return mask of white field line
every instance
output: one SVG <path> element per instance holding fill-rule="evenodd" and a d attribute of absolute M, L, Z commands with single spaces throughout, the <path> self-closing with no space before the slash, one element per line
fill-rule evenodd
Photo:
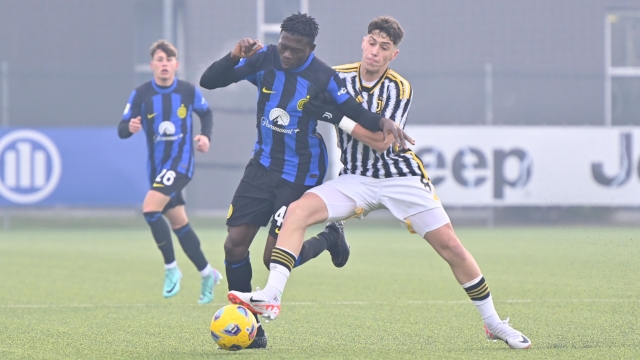
<path fill-rule="evenodd" d="M 437 301 L 439 300 L 427 301 L 418 301 L 408 300 L 403 302 L 399 301 L 351 301 L 329 302 L 284 302 L 283 306 L 295 305 L 300 306 L 341 305 L 355 305 L 359 306 L 364 305 L 383 305 L 409 304 L 448 305 L 469 304 L 470 300 Z M 39 308 L 107 308 L 112 307 L 116 308 L 137 307 L 160 307 L 167 306 L 167 304 L 9 304 L 7 305 L 0 305 L 0 309 Z M 640 299 L 515 299 L 513 300 L 493 300 L 497 303 L 640 303 Z M 191 304 L 177 304 L 177 306 L 191 306 L 198 307 L 203 305 Z M 212 303 L 212 305 L 225 305 L 229 303 Z"/>

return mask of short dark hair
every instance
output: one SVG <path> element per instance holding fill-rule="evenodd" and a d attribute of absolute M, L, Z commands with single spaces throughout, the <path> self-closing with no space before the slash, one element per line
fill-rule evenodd
<path fill-rule="evenodd" d="M 293 35 L 309 38 L 311 41 L 311 43 L 314 43 L 315 39 L 318 34 L 319 30 L 319 26 L 315 19 L 306 14 L 302 14 L 298 12 L 297 14 L 293 14 L 284 20 L 281 25 L 281 32 L 283 31 Z"/>
<path fill-rule="evenodd" d="M 375 18 L 369 23 L 368 30 L 368 34 L 380 33 L 384 33 L 396 46 L 399 45 L 402 40 L 404 35 L 404 31 L 400 25 L 397 20 L 389 16 L 380 16 Z"/>
<path fill-rule="evenodd" d="M 173 45 L 167 41 L 162 39 L 160 39 L 152 44 L 150 51 L 151 58 L 153 58 L 155 54 L 155 52 L 159 50 L 163 51 L 166 55 L 168 57 L 176 57 L 177 59 L 177 51 L 174 45 Z"/>

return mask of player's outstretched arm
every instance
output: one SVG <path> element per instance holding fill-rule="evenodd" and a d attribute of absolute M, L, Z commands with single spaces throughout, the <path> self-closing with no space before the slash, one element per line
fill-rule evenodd
<path fill-rule="evenodd" d="M 209 90 L 224 87 L 241 80 L 247 75 L 239 75 L 234 69 L 241 59 L 251 57 L 264 47 L 258 40 L 253 40 L 249 38 L 244 38 L 239 41 L 231 52 L 212 64 L 202 75 L 200 81 L 200 86 Z"/>
<path fill-rule="evenodd" d="M 362 107 L 356 100 L 349 96 L 340 104 L 336 104 L 330 94 L 325 92 L 318 95 L 317 99 L 312 99 L 305 104 L 303 111 L 308 115 L 321 121 L 329 122 L 338 126 L 349 133 L 353 130 L 356 123 L 360 125 L 362 129 L 372 133 L 381 132 L 382 142 L 374 145 L 369 143 L 370 139 L 357 139 L 377 150 L 387 143 L 387 137 L 390 137 L 389 146 L 393 141 L 399 146 L 406 149 L 406 141 L 412 144 L 416 143 L 404 131 L 397 126 L 395 122 L 380 115 L 369 111 Z M 353 115 L 356 121 L 351 120 Z M 348 118 L 343 119 L 344 115 Z"/>
<path fill-rule="evenodd" d="M 390 146 L 394 140 L 392 135 L 388 136 L 385 141 L 381 132 L 372 132 L 366 129 L 360 125 L 355 122 L 353 128 L 351 131 L 350 135 L 378 152 L 385 152 Z"/>

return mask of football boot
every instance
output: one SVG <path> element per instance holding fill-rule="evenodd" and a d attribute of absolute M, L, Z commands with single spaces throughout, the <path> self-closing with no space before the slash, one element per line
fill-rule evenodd
<path fill-rule="evenodd" d="M 268 298 L 263 291 L 258 289 L 254 292 L 248 293 L 244 293 L 236 291 L 230 291 L 228 294 L 228 300 L 232 303 L 244 306 L 254 313 L 259 315 L 268 320 L 275 320 L 278 316 L 280 312 L 280 299 L 276 297 L 272 298 Z"/>
<path fill-rule="evenodd" d="M 165 269 L 165 278 L 163 292 L 163 297 L 168 298 L 175 296 L 179 292 L 180 288 L 180 282 L 182 275 L 180 271 L 177 267 L 172 267 L 174 268 Z"/>
<path fill-rule="evenodd" d="M 213 301 L 214 295 L 214 286 L 220 283 L 223 278 L 222 274 L 216 269 L 212 269 L 209 275 L 202 277 L 201 288 L 201 293 L 197 304 L 207 304 Z"/>
<path fill-rule="evenodd" d="M 500 340 L 505 342 L 510 348 L 515 349 L 526 349 L 530 348 L 532 344 L 530 340 L 519 331 L 516 330 L 509 325 L 509 318 L 500 322 L 493 329 L 489 330 L 485 324 L 484 328 L 487 339 L 495 341 Z"/>
<path fill-rule="evenodd" d="M 332 262 L 335 267 L 342 268 L 347 262 L 350 255 L 350 246 L 346 240 L 344 229 L 344 221 L 335 221 L 329 223 L 323 231 L 328 238 L 328 245 L 327 249 L 331 256 Z"/>

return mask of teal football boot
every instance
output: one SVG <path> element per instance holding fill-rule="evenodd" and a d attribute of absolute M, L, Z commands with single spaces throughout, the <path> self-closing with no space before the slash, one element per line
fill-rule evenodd
<path fill-rule="evenodd" d="M 180 282 L 182 275 L 180 271 L 177 267 L 172 268 L 165 270 L 165 279 L 164 284 L 163 295 L 166 299 L 174 296 L 179 292 L 180 288 Z"/>
<path fill-rule="evenodd" d="M 202 277 L 201 290 L 201 294 L 198 301 L 199 304 L 207 304 L 213 301 L 214 293 L 213 289 L 215 285 L 219 284 L 223 277 L 221 273 L 217 269 L 212 269 L 212 271 L 209 275 Z"/>

